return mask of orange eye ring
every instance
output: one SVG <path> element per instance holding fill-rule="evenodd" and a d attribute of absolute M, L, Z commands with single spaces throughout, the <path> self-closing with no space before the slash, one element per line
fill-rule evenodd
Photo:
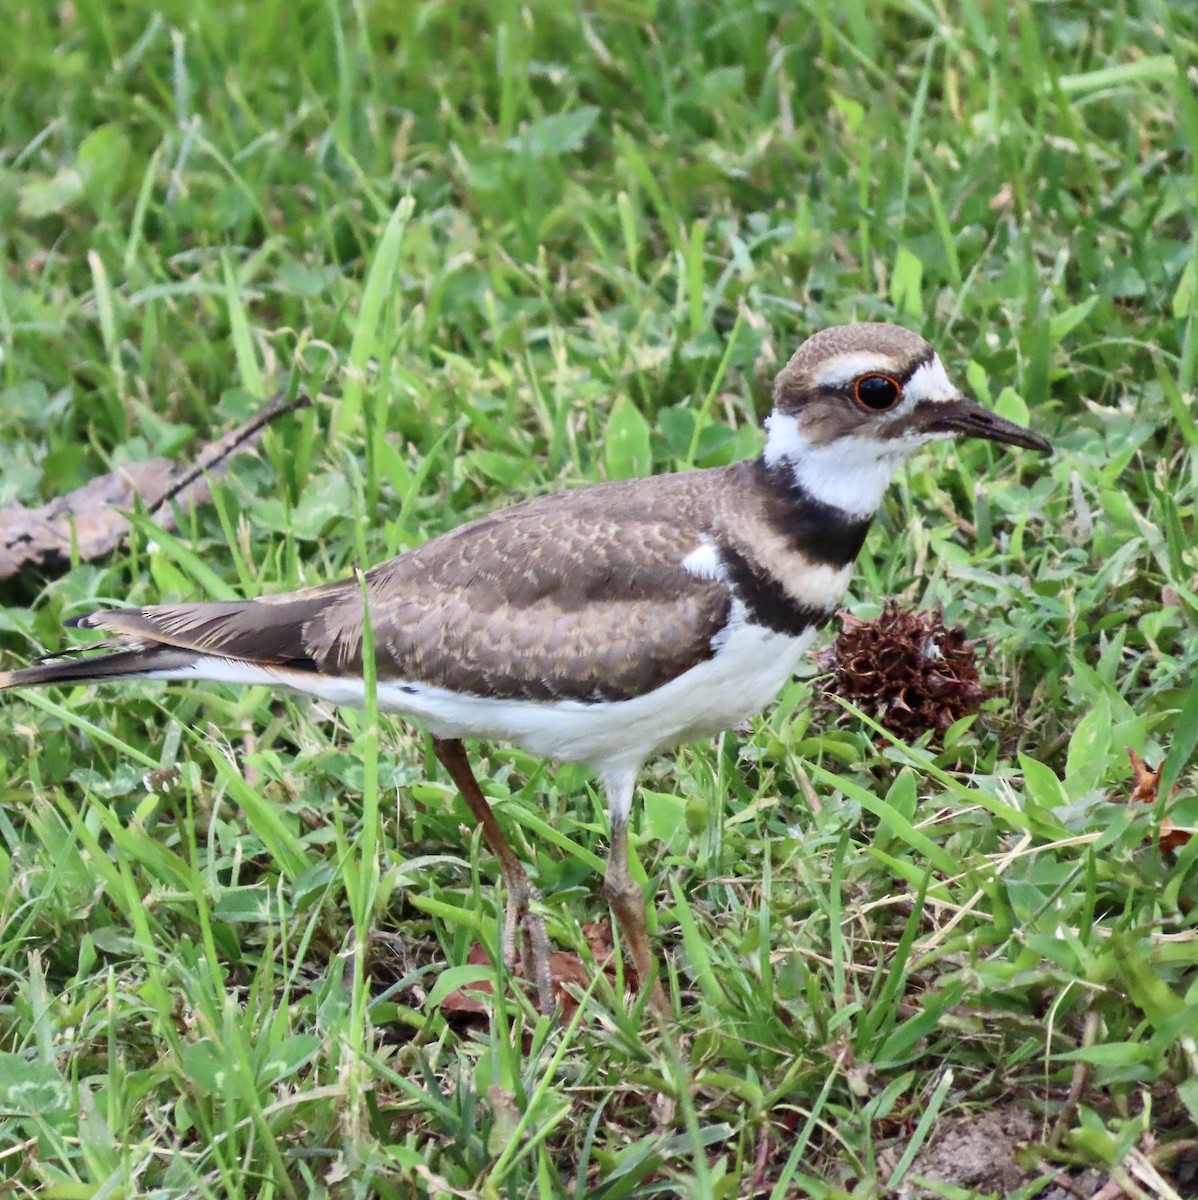
<path fill-rule="evenodd" d="M 870 412 L 885 412 L 897 405 L 902 397 L 902 388 L 898 381 L 887 375 L 875 372 L 861 376 L 854 381 L 854 398 L 858 405 Z"/>

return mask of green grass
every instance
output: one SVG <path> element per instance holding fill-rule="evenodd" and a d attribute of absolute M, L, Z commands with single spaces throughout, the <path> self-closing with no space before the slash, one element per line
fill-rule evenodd
<path fill-rule="evenodd" d="M 1036 1113 L 1045 1163 L 1112 1165 L 1170 1142 L 1198 1117 L 1198 841 L 1163 855 L 1153 837 L 1161 817 L 1196 824 L 1198 507 L 1196 155 L 1193 6 L 726 0 L 700 5 L 615 0 L 584 10 L 542 3 L 74 3 L 14 6 L 0 51 L 0 502 L 39 503 L 127 460 L 187 453 L 287 385 L 318 401 L 272 430 L 172 537 L 141 526 L 111 559 L 3 587 L 0 638 L 6 667 L 64 643 L 61 620 L 100 603 L 256 594 L 336 577 L 514 499 L 606 476 L 716 464 L 755 453 L 771 375 L 808 331 L 846 318 L 895 319 L 922 330 L 981 399 L 1053 436 L 1052 460 L 962 444 L 913 463 L 870 536 L 848 606 L 871 615 L 888 595 L 944 610 L 989 646 L 987 714 L 937 747 L 888 742 L 864 718 L 813 707 L 811 678 L 797 679 L 751 732 L 680 750 L 648 771 L 633 841 L 654 893 L 678 1022 L 652 1033 L 600 975 L 581 1021 L 553 1029 L 509 999 L 480 1033 L 448 1028 L 435 1003 L 477 940 L 498 942 L 497 871 L 420 734 L 395 722 L 247 690 L 147 686 L 10 695 L 0 706 L 0 1172 L 12 1195 L 625 1197 L 746 1197 L 760 1151 L 765 1196 L 881 1195 L 941 1122 L 1015 1101 Z M 553 941 L 589 957 L 582 924 L 603 914 L 593 867 L 606 848 L 603 803 L 585 773 L 492 746 L 479 775 L 541 888 Z M 1180 784 L 1155 806 L 1128 807 L 1130 745 Z M 1063 1103 L 1080 1061 L 1090 1069 L 1076 1106 Z"/>

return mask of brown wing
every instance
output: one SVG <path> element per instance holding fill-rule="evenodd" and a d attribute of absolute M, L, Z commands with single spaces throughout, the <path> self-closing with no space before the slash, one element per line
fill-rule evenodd
<path fill-rule="evenodd" d="M 530 501 L 457 529 L 367 572 L 370 617 L 380 679 L 416 681 L 485 696 L 534 699 L 624 699 L 652 690 L 712 655 L 711 641 L 727 621 L 730 600 L 722 585 L 682 570 L 681 560 L 698 546 L 707 521 L 700 472 L 654 480 L 602 485 Z M 98 612 L 80 623 L 131 637 L 215 655 L 337 675 L 359 675 L 362 669 L 363 605 L 357 581 L 253 601 L 170 606 Z"/>

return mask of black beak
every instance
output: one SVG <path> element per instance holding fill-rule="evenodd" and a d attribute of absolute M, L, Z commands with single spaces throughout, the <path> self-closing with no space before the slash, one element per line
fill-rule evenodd
<path fill-rule="evenodd" d="M 1045 452 L 1051 451 L 1051 444 L 1042 436 L 1023 426 L 1002 417 L 971 400 L 963 398 L 938 402 L 926 402 L 921 406 L 923 419 L 921 428 L 930 433 L 947 433 L 959 436 L 980 437 L 999 443 Z"/>

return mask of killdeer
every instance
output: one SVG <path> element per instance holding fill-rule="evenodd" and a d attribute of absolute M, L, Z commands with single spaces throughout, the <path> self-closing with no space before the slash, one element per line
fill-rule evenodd
<path fill-rule="evenodd" d="M 733 466 L 589 486 L 530 500 L 470 522 L 366 572 L 365 602 L 374 639 L 378 705 L 422 725 L 497 857 L 507 893 L 502 954 L 514 966 L 519 935 L 543 1012 L 553 1008 L 546 928 L 531 904 L 538 896 L 476 782 L 462 739 L 505 740 L 549 758 L 593 767 L 606 789 L 612 832 L 603 886 L 642 986 L 654 978 L 642 891 L 628 871 L 627 829 L 637 775 L 647 758 L 678 744 L 715 735 L 765 707 L 791 675 L 815 633 L 834 614 L 890 477 L 914 450 L 933 441 L 964 435 L 1046 452 L 1047 440 L 964 397 L 951 383 L 937 354 L 921 336 L 891 324 L 830 327 L 805 341 L 776 378 L 762 456 Z M 113 635 L 84 654 L 0 674 L 0 687 L 138 678 L 274 685 L 348 705 L 363 703 L 363 589 L 357 579 L 238 602 L 174 604 L 93 612 L 69 623 Z M 664 1011 L 665 996 L 655 982 L 651 1005 Z"/>

